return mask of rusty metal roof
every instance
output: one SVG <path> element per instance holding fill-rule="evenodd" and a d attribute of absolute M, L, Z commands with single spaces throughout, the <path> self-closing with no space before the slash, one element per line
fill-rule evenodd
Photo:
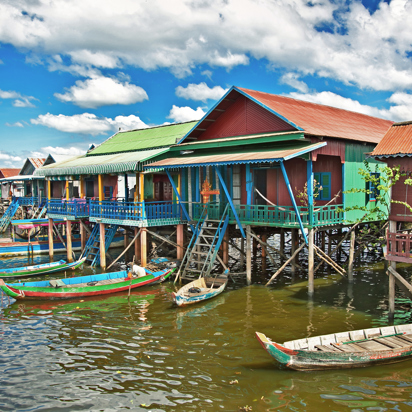
<path fill-rule="evenodd" d="M 387 132 L 381 141 L 376 147 L 371 154 L 371 156 L 391 157 L 400 156 L 412 156 L 412 121 L 408 121 L 410 122 L 395 123 Z"/>
<path fill-rule="evenodd" d="M 312 151 L 326 145 L 326 142 L 320 142 L 315 144 L 302 145 L 289 149 L 272 150 L 242 153 L 216 154 L 200 156 L 193 156 L 191 157 L 181 156 L 177 158 L 168 158 L 151 164 L 144 167 L 147 170 L 161 168 L 178 168 L 185 167 L 208 166 L 212 166 L 232 164 L 263 163 L 277 162 L 290 159 Z"/>
<path fill-rule="evenodd" d="M 247 89 L 235 87 L 234 89 L 239 91 L 250 98 L 284 118 L 291 124 L 295 125 L 303 129 L 307 135 L 308 134 L 319 136 L 349 139 L 364 142 L 379 143 L 382 138 L 393 123 L 392 121 L 373 117 L 366 115 L 342 109 L 309 102 L 286 97 Z"/>
<path fill-rule="evenodd" d="M 11 176 L 14 176 L 18 174 L 20 170 L 21 169 L 13 168 L 1 168 L 0 171 L 0 175 L 2 175 L 2 177 L 7 178 Z"/>
<path fill-rule="evenodd" d="M 46 159 L 44 158 L 28 158 L 28 159 L 33 165 L 36 169 L 42 166 Z"/>

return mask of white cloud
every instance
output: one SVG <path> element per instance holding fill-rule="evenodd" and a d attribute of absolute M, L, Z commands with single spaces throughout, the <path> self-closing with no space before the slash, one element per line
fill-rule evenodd
<path fill-rule="evenodd" d="M 31 103 L 31 100 L 38 100 L 31 96 L 24 96 L 19 93 L 15 91 L 6 91 L 0 90 L 0 99 L 15 99 L 13 103 L 12 103 L 14 107 L 35 107 L 33 103 Z"/>
<path fill-rule="evenodd" d="M 306 83 L 300 80 L 299 79 L 299 75 L 295 73 L 287 73 L 281 77 L 280 82 L 288 85 L 294 88 L 302 93 L 306 93 L 310 90 L 309 89 Z"/>
<path fill-rule="evenodd" d="M 44 115 L 39 115 L 37 119 L 31 119 L 31 124 L 44 126 L 68 133 L 87 134 L 94 136 L 116 131 L 121 127 L 123 129 L 134 129 L 148 127 L 140 119 L 139 117 L 132 115 L 126 117 L 124 116 L 118 116 L 113 119 L 104 117 L 99 119 L 95 114 L 86 113 L 70 116 L 62 115 L 64 114 L 55 115 L 48 113 Z"/>
<path fill-rule="evenodd" d="M 179 107 L 175 105 L 173 105 L 172 109 L 171 109 L 169 114 L 167 117 L 172 119 L 176 122 L 185 122 L 189 121 L 198 120 L 202 118 L 205 114 L 205 113 L 202 108 L 199 107 L 195 110 L 187 106 L 183 107 Z"/>
<path fill-rule="evenodd" d="M 6 152 L 0 151 L 0 160 L 2 163 L 7 162 L 9 162 L 6 164 L 14 164 L 17 162 L 21 162 L 22 160 L 22 158 L 21 157 L 12 155 Z"/>
<path fill-rule="evenodd" d="M 392 120 L 398 122 L 412 120 L 412 95 L 405 93 L 395 93 L 387 100 L 390 104 L 389 109 L 382 109 L 362 104 L 355 100 L 341 96 L 331 92 L 326 92 L 307 94 L 293 92 L 288 96 L 301 100 L 327 105 L 365 114 L 371 116 Z"/>
<path fill-rule="evenodd" d="M 224 89 L 220 86 L 215 86 L 211 88 L 204 82 L 198 84 L 190 84 L 185 88 L 179 85 L 176 89 L 176 95 L 185 99 L 187 99 L 206 102 L 208 99 L 217 100 L 221 98 L 225 94 L 228 89 Z"/>
<path fill-rule="evenodd" d="M 86 153 L 87 149 L 85 148 L 83 149 L 77 146 L 75 147 L 63 147 L 55 146 L 57 147 L 50 146 L 46 146 L 48 147 L 42 147 L 39 151 L 31 152 L 30 156 L 33 157 L 40 157 L 40 158 L 48 156 L 50 153 L 52 156 L 57 155 L 65 155 L 63 156 L 69 155 L 74 157 L 75 156 L 82 155 Z M 88 148 L 88 144 L 87 144 L 83 146 L 87 146 Z"/>
<path fill-rule="evenodd" d="M 411 53 L 412 28 L 407 17 L 412 14 L 412 0 L 381 1 L 373 14 L 359 1 L 309 0 L 235 0 L 184 0 L 139 2 L 134 0 L 100 1 L 97 8 L 95 0 L 56 0 L 52 2 L 27 0 L 3 0 L 0 5 L 0 41 L 42 56 L 68 56 L 70 61 L 49 61 L 51 71 L 70 65 L 72 71 L 88 70 L 92 68 L 119 68 L 125 65 L 132 65 L 148 70 L 167 68 L 180 77 L 189 75 L 198 64 L 230 69 L 238 65 L 248 64 L 250 57 L 267 60 L 272 66 L 301 74 L 332 78 L 342 82 L 376 90 L 403 90 L 412 88 Z M 302 84 L 296 84 L 302 92 Z"/>
<path fill-rule="evenodd" d="M 5 125 L 9 127 L 18 127 L 22 128 L 25 126 L 20 122 L 16 122 L 11 124 L 11 123 L 6 122 Z"/>
<path fill-rule="evenodd" d="M 147 94 L 143 88 L 123 81 L 123 83 L 116 79 L 101 76 L 81 81 L 76 81 L 75 85 L 68 89 L 68 91 L 64 94 L 55 93 L 55 97 L 64 102 L 70 102 L 82 108 L 95 108 L 106 105 L 121 104 L 128 105 L 148 99 Z"/>

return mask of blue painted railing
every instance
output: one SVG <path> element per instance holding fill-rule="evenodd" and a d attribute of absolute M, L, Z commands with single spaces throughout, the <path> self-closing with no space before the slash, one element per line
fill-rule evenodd
<path fill-rule="evenodd" d="M 235 209 L 242 224 L 266 224 L 271 226 L 290 227 L 298 227 L 299 224 L 294 207 L 290 206 L 256 205 L 235 205 Z M 320 226 L 338 224 L 344 222 L 343 205 L 330 205 L 326 206 L 315 206 L 313 214 L 313 226 Z M 208 207 L 208 218 L 211 220 L 220 220 L 226 205 L 222 203 L 209 202 Z M 297 208 L 302 221 L 303 225 L 309 227 L 309 211 L 308 207 L 300 206 Z M 197 221 L 200 217 L 205 204 L 197 203 L 193 205 L 193 216 Z M 235 216 L 230 208 L 229 213 L 230 223 L 235 223 Z"/>
<path fill-rule="evenodd" d="M 24 206 L 37 205 L 38 203 L 38 198 L 33 196 L 30 197 L 14 197 L 12 198 L 17 200 L 19 206 Z"/>
<path fill-rule="evenodd" d="M 127 202 L 105 201 L 98 201 L 90 200 L 90 217 L 116 220 L 129 221 L 157 220 L 174 219 L 181 219 L 182 215 L 181 208 L 178 202 L 171 201 L 153 202 Z"/>
<path fill-rule="evenodd" d="M 69 216 L 71 217 L 78 218 L 89 217 L 89 201 L 85 199 L 72 199 L 68 200 L 64 199 L 49 199 L 47 202 L 47 208 L 48 214 L 55 215 Z"/>

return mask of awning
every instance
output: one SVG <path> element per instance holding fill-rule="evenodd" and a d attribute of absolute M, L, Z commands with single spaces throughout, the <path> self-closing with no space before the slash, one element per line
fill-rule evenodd
<path fill-rule="evenodd" d="M 43 180 L 44 178 L 39 176 L 31 175 L 15 175 L 17 176 L 12 176 L 0 179 L 0 182 L 5 183 L 5 182 L 16 181 L 24 181 L 39 180 Z"/>
<path fill-rule="evenodd" d="M 215 166 L 235 164 L 245 164 L 268 163 L 284 161 L 300 156 L 320 148 L 326 145 L 326 142 L 318 142 L 320 143 L 306 145 L 288 149 L 283 149 L 242 153 L 218 154 L 199 156 L 195 156 L 189 157 L 181 156 L 177 158 L 171 158 L 152 163 L 143 167 L 147 170 L 162 168 L 165 169 L 173 168 L 177 168 L 207 166 Z"/>
<path fill-rule="evenodd" d="M 47 177 L 52 176 L 68 176 L 90 174 L 103 174 L 116 173 L 135 172 L 141 170 L 140 162 L 147 162 L 152 158 L 169 150 L 168 148 L 161 148 L 159 149 L 147 150 L 106 155 L 92 156 L 84 155 L 40 168 L 35 171 L 35 175 Z"/>

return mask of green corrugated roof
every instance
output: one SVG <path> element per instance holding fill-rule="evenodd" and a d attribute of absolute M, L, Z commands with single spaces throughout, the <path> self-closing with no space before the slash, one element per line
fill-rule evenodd
<path fill-rule="evenodd" d="M 140 151 L 123 153 L 94 156 L 87 156 L 85 155 L 72 158 L 62 162 L 56 163 L 37 169 L 35 173 L 38 176 L 49 176 L 91 174 L 97 174 L 118 173 L 133 172 L 141 170 L 141 164 L 169 150 L 168 148 L 159 148 L 161 149 L 144 150 Z"/>
<path fill-rule="evenodd" d="M 88 158 L 92 157 L 96 155 L 109 154 L 127 152 L 152 148 L 166 147 L 176 143 L 179 140 L 191 130 L 197 122 L 191 122 L 154 127 L 146 129 L 135 130 L 122 132 L 116 134 L 104 142 L 87 155 Z"/>

